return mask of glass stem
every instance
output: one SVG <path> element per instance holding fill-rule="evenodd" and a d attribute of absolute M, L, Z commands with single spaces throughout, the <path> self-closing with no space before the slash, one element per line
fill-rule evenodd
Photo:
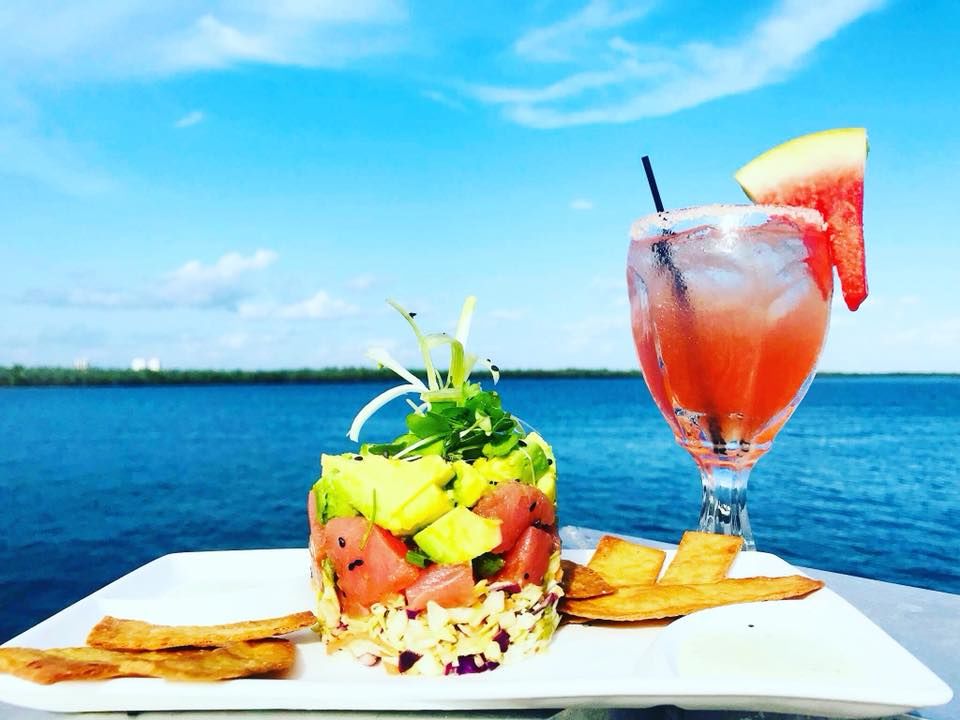
<path fill-rule="evenodd" d="M 742 536 L 744 540 L 742 548 L 747 551 L 756 549 L 748 517 L 746 503 L 748 479 L 752 468 L 752 463 L 744 466 L 734 466 L 724 463 L 718 463 L 714 458 L 704 458 L 699 462 L 702 482 L 703 496 L 699 522 L 699 530 L 704 532 Z"/>

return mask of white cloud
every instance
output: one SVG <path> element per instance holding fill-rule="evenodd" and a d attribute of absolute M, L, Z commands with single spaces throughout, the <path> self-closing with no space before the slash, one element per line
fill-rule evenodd
<path fill-rule="evenodd" d="M 578 211 L 586 211 L 594 209 L 594 204 L 592 200 L 584 198 L 576 198 L 570 202 L 570 209 Z"/>
<path fill-rule="evenodd" d="M 335 67 L 351 60 L 398 49 L 403 42 L 398 29 L 408 16 L 403 0 L 220 0 L 204 6 L 188 1 L 153 3 L 142 0 L 105 0 L 90 4 L 39 3 L 34 0 L 8 0 L 0 11 L 0 64 L 16 75 L 42 79 L 109 79 L 227 67 L 246 62 Z"/>
<path fill-rule="evenodd" d="M 633 43 L 619 34 L 645 15 L 647 6 L 633 10 L 618 8 L 608 2 L 592 1 L 576 14 L 559 23 L 527 33 L 513 48 L 520 60 L 577 62 L 579 69 L 546 84 L 529 88 L 479 84 L 468 89 L 468 93 L 482 102 L 502 106 L 505 116 L 517 123 L 533 127 L 548 128 L 599 123 L 624 123 L 647 117 L 661 116 L 782 81 L 802 66 L 816 47 L 862 16 L 880 7 L 885 0 L 839 0 L 829 3 L 815 3 L 804 0 L 781 0 L 743 35 L 723 45 L 697 40 L 670 46 Z"/>
<path fill-rule="evenodd" d="M 59 287 L 55 290 L 39 289 L 28 290 L 21 299 L 24 303 L 62 307 L 125 308 L 139 306 L 142 300 L 135 295 L 126 291 L 91 287 Z"/>
<path fill-rule="evenodd" d="M 631 7 L 629 3 L 607 0 L 591 0 L 587 5 L 572 15 L 554 24 L 528 32 L 516 41 L 514 49 L 518 55 L 533 60 L 549 62 L 571 61 L 575 59 L 577 52 L 587 49 L 588 39 L 590 35 L 598 31 L 617 27 L 640 19 L 648 13 L 654 3 L 647 2 Z"/>
<path fill-rule="evenodd" d="M 112 188 L 114 182 L 89 159 L 89 149 L 57 134 L 23 96 L 23 89 L 83 82 L 149 78 L 197 71 L 225 69 L 251 63 L 312 67 L 338 68 L 359 59 L 401 51 L 405 46 L 406 1 L 402 0 L 215 0 L 204 7 L 192 0 L 174 0 L 158 3 L 145 0 L 102 0 L 92 3 L 65 3 L 48 0 L 5 0 L 0 5 L 0 151 L 0 174 L 29 178 L 71 195 L 90 195 Z M 196 124 L 204 118 L 197 110 L 174 123 L 181 128 Z"/>
<path fill-rule="evenodd" d="M 305 319 L 334 319 L 355 315 L 358 311 L 356 307 L 343 300 L 330 296 L 326 291 L 320 290 L 310 297 L 303 300 L 287 304 L 272 302 L 243 302 L 238 305 L 238 312 L 243 317 L 255 319 L 260 318 Z"/>
<path fill-rule="evenodd" d="M 261 270 L 272 264 L 278 257 L 273 250 L 259 249 L 247 257 L 233 251 L 224 255 L 211 265 L 206 265 L 197 260 L 189 261 L 165 277 L 157 292 L 158 298 L 176 305 L 199 307 L 235 306 L 248 292 L 241 282 L 242 276 L 252 271 Z"/>
<path fill-rule="evenodd" d="M 93 287 L 59 287 L 55 290 L 37 289 L 26 292 L 21 298 L 23 302 L 61 307 L 92 307 L 110 309 L 157 308 L 178 307 L 238 309 L 242 301 L 252 293 L 246 283 L 246 276 L 253 272 L 263 270 L 275 262 L 278 256 L 273 250 L 260 249 L 247 256 L 234 252 L 225 254 L 212 264 L 205 264 L 197 260 L 192 260 L 139 290 L 108 289 Z"/>
<path fill-rule="evenodd" d="M 199 110 L 195 110 L 190 112 L 189 112 L 180 118 L 174 123 L 174 127 L 178 129 L 187 128 L 199 124 L 205 120 L 205 113 Z"/>

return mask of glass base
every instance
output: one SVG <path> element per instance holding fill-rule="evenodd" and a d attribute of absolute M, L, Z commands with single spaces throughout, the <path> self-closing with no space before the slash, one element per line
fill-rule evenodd
<path fill-rule="evenodd" d="M 748 478 L 753 464 L 738 467 L 709 458 L 698 458 L 701 474 L 703 497 L 699 521 L 699 531 L 728 535 L 743 536 L 743 550 L 755 550 L 756 548 L 747 513 L 746 498 Z"/>

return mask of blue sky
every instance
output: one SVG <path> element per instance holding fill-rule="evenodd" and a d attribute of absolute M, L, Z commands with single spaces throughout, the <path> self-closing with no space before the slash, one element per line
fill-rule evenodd
<path fill-rule="evenodd" d="M 871 296 L 856 314 L 836 303 L 822 370 L 960 371 L 960 314 L 955 297 L 960 271 L 955 211 L 960 170 L 958 46 L 960 11 L 955 3 L 857 0 L 738 3 L 597 0 L 463 3 L 369 0 L 63 3 L 11 0 L 0 6 L 0 357 L 0 363 L 70 365 L 80 356 L 100 366 L 127 366 L 135 356 L 157 356 L 170 367 L 288 367 L 365 364 L 364 349 L 378 344 L 416 365 L 404 325 L 382 301 L 393 296 L 419 312 L 428 329 L 451 329 L 465 294 L 480 297 L 472 345 L 504 367 L 634 367 L 623 278 L 629 222 L 652 209 L 638 158 L 651 154 L 667 206 L 743 201 L 731 173 L 759 152 L 797 134 L 830 127 L 864 125 L 870 133 L 865 219 Z"/>

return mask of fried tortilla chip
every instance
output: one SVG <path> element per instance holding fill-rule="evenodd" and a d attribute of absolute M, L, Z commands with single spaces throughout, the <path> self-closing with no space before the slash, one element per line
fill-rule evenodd
<path fill-rule="evenodd" d="M 605 535 L 600 540 L 594 553 L 587 566 L 601 575 L 603 579 L 615 587 L 655 584 L 666 555 L 664 551 L 629 542 L 615 536 Z"/>
<path fill-rule="evenodd" d="M 616 589 L 609 583 L 596 571 L 586 566 L 578 564 L 568 560 L 561 560 L 563 576 L 561 585 L 564 591 L 564 597 L 571 598 L 587 598 L 610 594 Z"/>
<path fill-rule="evenodd" d="M 635 621 L 682 616 L 702 609 L 738 603 L 792 598 L 807 595 L 823 586 L 823 582 L 798 575 L 780 577 L 761 577 L 726 579 L 715 583 L 694 585 L 656 585 L 621 587 L 614 594 L 588 599 L 561 599 L 560 612 L 584 618 L 621 621 Z"/>
<path fill-rule="evenodd" d="M 213 681 L 258 675 L 287 672 L 294 665 L 295 649 L 291 642 L 281 639 L 268 639 L 231 643 L 223 647 L 134 652 L 116 651 L 90 647 L 59 648 L 43 650 L 16 647 L 0 648 L 0 671 L 42 684 L 50 684 L 66 680 L 98 680 L 120 677 L 152 677 L 188 681 Z"/>
<path fill-rule="evenodd" d="M 87 644 L 94 647 L 118 650 L 156 650 L 180 647 L 217 647 L 228 643 L 266 638 L 289 633 L 312 625 L 317 621 L 312 612 L 307 611 L 282 617 L 210 626 L 174 626 L 156 625 L 136 620 L 119 619 L 109 616 L 104 617 L 91 631 L 87 639 Z"/>
<path fill-rule="evenodd" d="M 683 535 L 675 556 L 658 582 L 662 584 L 681 585 L 689 585 L 716 582 L 725 578 L 742 545 L 742 537 L 692 531 L 687 531 Z"/>

